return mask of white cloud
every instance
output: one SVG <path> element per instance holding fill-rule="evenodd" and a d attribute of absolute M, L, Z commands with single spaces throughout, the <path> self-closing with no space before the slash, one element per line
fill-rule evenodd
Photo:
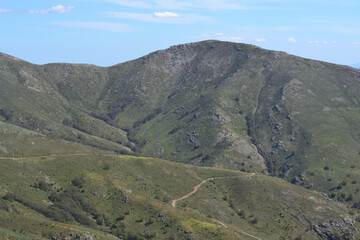
<path fill-rule="evenodd" d="M 228 36 L 222 33 L 217 33 L 213 34 L 201 34 L 201 35 L 196 38 L 198 38 L 202 40 L 212 39 L 224 41 L 236 42 L 240 42 L 245 41 L 245 39 L 244 37 L 236 36 Z"/>
<path fill-rule="evenodd" d="M 33 9 L 28 11 L 28 13 L 33 14 L 46 14 L 55 12 L 58 13 L 62 14 L 71 12 L 74 8 L 75 7 L 68 7 L 61 5 L 57 5 L 48 9 L 34 10 Z"/>
<path fill-rule="evenodd" d="M 289 36 L 288 41 L 292 43 L 296 43 L 297 42 L 296 39 L 292 38 L 294 37 L 290 37 Z"/>
<path fill-rule="evenodd" d="M 155 17 L 170 18 L 180 17 L 180 15 L 176 13 L 170 12 L 156 12 L 153 14 Z"/>
<path fill-rule="evenodd" d="M 65 13 L 71 12 L 74 8 L 75 7 L 70 6 L 72 7 L 66 7 L 62 5 L 55 5 L 57 6 L 53 6 L 51 9 L 52 12 Z"/>
<path fill-rule="evenodd" d="M 319 45 L 317 44 L 327 45 L 331 43 L 332 44 L 337 44 L 337 42 L 335 41 L 330 41 L 332 42 L 326 41 L 311 40 L 307 42 L 310 44 L 312 44 Z"/>
<path fill-rule="evenodd" d="M 125 24 L 114 23 L 102 22 L 53 22 L 52 25 L 68 27 L 81 28 L 91 29 L 100 30 L 104 30 L 114 32 L 129 32 L 134 31 L 134 29 Z"/>
<path fill-rule="evenodd" d="M 8 13 L 16 11 L 13 9 L 8 9 L 0 8 L 0 13 Z"/>
<path fill-rule="evenodd" d="M 264 42 L 268 41 L 264 38 L 258 38 L 254 39 L 256 42 Z"/>
<path fill-rule="evenodd" d="M 192 4 L 176 0 L 144 0 L 140 1 L 122 0 L 104 0 L 104 1 L 113 3 L 128 7 L 136 8 L 149 9 L 175 9 L 179 10 L 180 9 L 184 9 L 192 6 Z"/>
<path fill-rule="evenodd" d="M 246 39 L 244 37 L 233 36 L 229 37 L 225 37 L 221 39 L 223 40 L 227 41 L 225 40 L 234 41 L 243 41 Z"/>
<path fill-rule="evenodd" d="M 162 17 L 156 16 L 153 14 L 136 13 L 122 12 L 103 12 L 102 15 L 108 17 L 126 19 L 148 22 L 161 23 L 165 23 L 180 24 L 197 22 L 204 21 L 211 21 L 211 19 L 207 17 L 199 15 L 191 14 L 185 14 L 179 15 L 176 17 Z"/>
<path fill-rule="evenodd" d="M 200 8 L 204 9 L 223 10 L 227 9 L 232 10 L 258 10 L 264 8 L 255 8 L 242 5 L 238 3 L 234 0 L 142 0 L 138 1 L 122 0 L 103 0 L 103 1 L 115 3 L 123 6 L 136 8 L 151 9 L 175 9 L 179 10 L 188 9 Z"/>
<path fill-rule="evenodd" d="M 209 34 L 202 34 L 196 38 L 205 39 L 210 39 L 211 37 L 211 35 Z"/>
<path fill-rule="evenodd" d="M 353 45 L 360 45 L 360 41 L 358 42 L 352 42 Z"/>
<path fill-rule="evenodd" d="M 150 8 L 154 7 L 152 5 L 147 3 L 143 1 L 139 1 L 123 0 L 105 0 L 106 2 L 110 2 L 118 4 L 123 6 L 137 8 Z"/>

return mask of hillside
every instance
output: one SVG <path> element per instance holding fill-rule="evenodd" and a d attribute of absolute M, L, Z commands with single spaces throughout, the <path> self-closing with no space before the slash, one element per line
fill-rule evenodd
<path fill-rule="evenodd" d="M 350 239 L 357 236 L 356 224 L 346 207 L 318 193 L 293 185 L 282 180 L 271 177 L 228 170 L 192 166 L 151 158 L 115 155 L 99 151 L 90 150 L 79 145 L 71 145 L 72 150 L 67 147 L 68 143 L 51 140 L 14 126 L 7 124 L 0 124 L 0 133 L 12 133 L 12 144 L 21 143 L 25 150 L 39 144 L 58 151 L 53 155 L 34 157 L 35 153 L 50 154 L 39 148 L 26 153 L 33 157 L 0 157 L 0 239 L 110 239 L 139 239 L 296 239 L 326 239 L 330 237 L 342 237 Z"/>
<path fill-rule="evenodd" d="M 271 236 L 278 240 L 280 232 L 285 238 L 296 238 L 290 232 L 300 235 L 310 229 L 308 234 L 314 234 L 319 223 L 307 219 L 326 219 L 325 215 L 296 219 L 303 206 L 312 206 L 308 199 L 322 197 L 314 194 L 313 190 L 327 194 L 332 200 L 325 204 L 344 204 L 337 213 L 334 207 L 323 207 L 325 213 L 341 219 L 350 211 L 354 220 L 360 207 L 360 113 L 359 109 L 360 71 L 354 68 L 301 58 L 284 53 L 262 49 L 251 45 L 214 41 L 195 43 L 175 46 L 168 49 L 155 52 L 141 58 L 106 68 L 89 65 L 58 63 L 43 65 L 36 65 L 0 53 L 0 122 L 3 133 L 0 137 L 0 154 L 10 171 L 21 171 L 18 159 L 32 166 L 37 158 L 26 161 L 29 157 L 44 157 L 40 164 L 34 164 L 34 175 L 39 171 L 49 176 L 52 166 L 62 167 L 62 162 L 76 165 L 78 161 L 89 161 L 92 165 L 103 164 L 105 159 L 115 163 L 121 157 L 107 156 L 115 153 L 133 156 L 125 158 L 141 160 L 135 156 L 150 157 L 145 159 L 159 163 L 151 178 L 156 177 L 164 166 L 188 168 L 208 173 L 183 184 L 190 190 L 215 174 L 219 176 L 247 176 L 270 186 L 263 188 L 254 185 L 254 199 L 243 199 L 238 193 L 251 191 L 238 187 L 249 184 L 237 183 L 235 179 L 215 179 L 215 184 L 221 184 L 218 197 L 234 207 L 226 206 L 226 210 L 221 210 L 228 219 L 211 216 L 227 225 L 219 232 L 233 236 L 240 231 L 236 226 L 246 225 L 246 232 L 258 237 Z M 304 204 L 295 202 L 287 208 L 294 210 L 284 217 L 289 225 L 263 226 L 261 222 L 273 222 L 274 213 L 293 200 L 277 199 L 285 189 L 291 189 L 300 196 L 310 194 Z M 260 214 L 258 228 L 236 217 L 236 207 L 244 211 L 257 198 L 261 199 L 265 190 L 273 191 L 265 194 L 277 196 L 273 203 L 265 204 L 263 208 L 271 208 L 270 213 L 250 208 L 248 215 Z M 196 221 L 202 221 L 201 215 L 210 211 L 211 200 L 201 205 L 189 198 L 190 212 Z M 166 197 L 167 201 L 181 197 L 161 186 L 159 198 Z M 72 178 L 77 176 L 69 174 L 65 179 L 54 180 L 60 185 L 71 185 Z M 347 233 L 340 227 L 333 228 L 328 224 L 332 236 Z M 94 170 L 98 178 L 112 178 L 111 171 L 99 172 Z M 242 205 L 230 204 L 227 194 L 233 196 Z M 50 190 L 41 197 L 35 196 L 42 201 L 49 197 Z M 137 164 L 128 168 L 135 173 L 140 169 Z M 155 196 L 140 193 L 139 197 L 151 199 Z M 178 163 L 217 168 L 202 168 L 182 165 Z M 208 238 L 201 229 L 196 237 Z M 304 228 L 298 231 L 293 228 L 304 222 Z M 27 186 L 35 179 L 25 177 Z M 135 230 L 133 223 L 127 223 L 130 230 Z M 208 192 L 205 197 L 210 200 L 213 195 Z M 47 161 L 51 154 L 56 161 Z M 176 164 L 152 158 L 170 160 Z M 113 184 L 107 180 L 105 186 L 109 187 Z M 12 191 L 19 189 L 15 182 Z M 287 181 L 273 179 L 270 175 Z M 73 167 L 84 174 L 79 167 Z M 163 228 L 158 224 L 154 229 Z M 209 187 L 210 181 L 203 184 Z M 36 198 L 29 195 L 26 199 Z"/>

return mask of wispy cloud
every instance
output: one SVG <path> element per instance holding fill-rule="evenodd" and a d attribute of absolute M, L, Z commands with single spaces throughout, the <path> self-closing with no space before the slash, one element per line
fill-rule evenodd
<path fill-rule="evenodd" d="M 67 27 L 80 28 L 102 30 L 114 32 L 130 32 L 135 30 L 135 29 L 125 24 L 116 23 L 100 22 L 53 22 L 52 25 Z"/>
<path fill-rule="evenodd" d="M 174 0 L 144 0 L 140 1 L 122 0 L 104 0 L 102 1 L 118 4 L 127 7 L 137 8 L 148 9 L 170 9 L 174 10 L 175 9 L 179 10 L 180 9 L 184 9 L 192 6 L 192 4 L 190 3 Z"/>
<path fill-rule="evenodd" d="M 360 41 L 358 42 L 352 42 L 353 45 L 359 45 L 360 47 Z"/>
<path fill-rule="evenodd" d="M 48 9 L 44 9 L 36 10 L 32 9 L 28 11 L 28 13 L 33 14 L 41 14 L 56 13 L 54 12 L 62 14 L 71 12 L 74 8 L 75 7 L 69 6 L 68 7 L 61 5 L 57 5 Z"/>
<path fill-rule="evenodd" d="M 164 9 L 179 10 L 199 8 L 217 10 L 261 10 L 265 8 L 259 8 L 251 7 L 244 5 L 240 4 L 234 0 L 143 0 L 139 1 L 121 0 L 101 0 L 104 1 L 114 3 L 127 7 L 149 9 Z"/>
<path fill-rule="evenodd" d="M 126 19 L 148 22 L 159 23 L 165 23 L 178 24 L 191 23 L 205 21 L 211 21 L 211 19 L 207 17 L 199 15 L 193 14 L 179 14 L 167 12 L 163 13 L 157 13 L 149 14 L 141 13 L 119 12 L 104 12 L 100 14 L 107 17 Z"/>
<path fill-rule="evenodd" d="M 288 40 L 288 42 L 295 43 L 297 42 L 295 38 L 291 37 L 289 37 Z"/>
<path fill-rule="evenodd" d="M 163 17 L 167 18 L 180 17 L 180 15 L 176 13 L 170 12 L 155 12 L 154 15 L 156 17 Z"/>
<path fill-rule="evenodd" d="M 0 8 L 0 13 L 8 13 L 13 12 L 16 10 L 14 9 L 10 9 Z"/>
<path fill-rule="evenodd" d="M 331 42 L 324 40 L 326 41 L 313 40 L 308 41 L 309 44 L 313 44 L 317 45 L 321 44 L 321 45 L 336 44 L 338 43 L 335 41 L 331 41 Z"/>
<path fill-rule="evenodd" d="M 244 37 L 236 36 L 223 36 L 216 39 L 224 41 L 238 42 L 245 41 L 245 38 Z"/>
<path fill-rule="evenodd" d="M 238 36 L 228 36 L 223 33 L 219 32 L 212 35 L 213 34 L 202 34 L 196 38 L 203 40 L 208 40 L 212 39 L 224 41 L 237 42 L 242 42 L 246 40 L 244 37 Z"/>
<path fill-rule="evenodd" d="M 259 42 L 264 42 L 268 41 L 264 38 L 257 38 L 255 39 L 254 40 L 254 41 Z"/>

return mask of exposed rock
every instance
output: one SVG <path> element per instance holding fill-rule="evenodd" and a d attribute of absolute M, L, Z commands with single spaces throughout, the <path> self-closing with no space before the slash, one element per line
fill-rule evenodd
<path fill-rule="evenodd" d="M 90 233 L 88 232 L 87 232 L 83 234 L 77 239 L 82 240 L 94 240 L 94 239 Z"/>
<path fill-rule="evenodd" d="M 216 116 L 215 120 L 217 120 L 221 122 L 222 123 L 227 123 L 231 121 L 232 120 L 228 117 L 224 115 L 219 113 L 215 113 L 215 118 Z"/>
<path fill-rule="evenodd" d="M 313 227 L 314 231 L 318 234 L 320 238 L 325 239 L 354 239 L 354 235 L 358 232 L 356 228 L 352 225 L 354 225 L 354 220 L 349 218 L 350 217 L 346 217 L 341 219 L 335 220 L 329 220 L 328 222 L 324 222 L 318 225 L 314 225 Z"/>
<path fill-rule="evenodd" d="M 278 150 L 283 150 L 281 151 L 287 152 L 288 150 L 284 142 L 280 141 L 278 141 L 275 146 L 275 149 Z"/>
<path fill-rule="evenodd" d="M 276 133 L 280 133 L 283 127 L 284 126 L 280 123 L 278 123 L 274 126 L 274 130 Z"/>

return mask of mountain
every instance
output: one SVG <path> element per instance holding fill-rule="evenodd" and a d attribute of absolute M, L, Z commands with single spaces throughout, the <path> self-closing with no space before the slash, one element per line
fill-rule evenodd
<path fill-rule="evenodd" d="M 360 71 L 353 68 L 301 58 L 284 53 L 266 50 L 251 45 L 214 41 L 195 43 L 175 46 L 168 49 L 155 52 L 141 58 L 106 68 L 90 65 L 68 64 L 63 63 L 42 65 L 35 65 L 4 54 L 0 54 L 0 120 L 6 125 L 0 144 L 0 155 L 7 159 L 8 173 L 17 172 L 25 185 L 40 183 L 30 176 L 45 174 L 42 180 L 56 186 L 40 192 L 20 185 L 1 182 L 8 190 L 1 193 L 21 191 L 30 193 L 23 198 L 12 198 L 18 208 L 30 207 L 23 200 L 32 198 L 36 202 L 47 202 L 50 207 L 61 204 L 48 199 L 53 192 L 59 192 L 61 198 L 69 198 L 65 191 L 76 193 L 84 190 L 85 199 L 100 201 L 97 211 L 112 215 L 103 204 L 111 206 L 117 202 L 94 200 L 91 177 L 104 183 L 98 188 L 109 189 L 110 196 L 124 198 L 127 184 L 138 191 L 132 201 L 143 209 L 143 213 L 136 207 L 132 208 L 136 216 L 155 216 L 150 205 L 139 200 L 152 199 L 153 204 L 166 208 L 170 206 L 170 200 L 188 192 L 199 183 L 214 176 L 245 176 L 250 182 L 239 182 L 235 179 L 214 179 L 218 192 L 211 194 L 211 183 L 205 182 L 208 191 L 201 192 L 203 204 L 190 201 L 171 217 L 172 221 L 181 222 L 181 227 L 166 229 L 176 235 L 170 237 L 183 239 L 180 229 L 193 233 L 193 237 L 206 238 L 213 236 L 251 237 L 240 232 L 269 239 L 302 237 L 306 239 L 318 237 L 325 239 L 342 235 L 350 238 L 357 233 L 355 219 L 359 210 L 360 126 L 359 96 L 360 88 Z M 118 175 L 119 186 L 111 182 L 117 172 L 100 170 L 107 160 L 114 166 L 127 163 L 123 175 Z M 123 225 L 113 222 L 116 229 L 124 229 L 145 236 L 146 227 L 136 228 L 134 217 Z M 168 168 L 181 167 L 182 171 L 172 177 L 164 175 L 161 183 L 152 181 Z M 57 220 L 47 210 L 36 211 L 39 223 L 45 217 Z M 166 182 L 178 182 L 184 175 L 189 177 L 178 186 L 165 187 Z M 81 189 L 71 183 L 78 176 L 90 184 L 81 184 Z M 111 155 L 114 153 L 132 155 L 130 162 Z M 81 224 L 75 216 L 68 216 L 62 222 Z M 142 169 L 141 161 L 148 161 L 155 169 Z M 150 228 L 152 232 L 165 228 L 158 222 Z M 74 214 L 90 217 L 93 213 L 84 211 Z M 132 182 L 150 181 L 141 188 Z M 158 197 L 147 193 L 141 193 L 141 189 L 158 193 Z M 316 209 L 317 216 L 309 216 L 311 209 Z M 27 177 L 25 166 L 34 171 Z M 251 217 L 244 221 L 241 210 Z M 100 225 L 108 233 L 112 226 Z M 248 189 L 240 189 L 241 185 L 254 185 Z M 178 163 L 184 163 L 206 167 L 201 168 Z M 262 199 L 264 191 L 271 198 Z M 181 216 L 192 219 L 189 224 Z M 197 171 L 203 171 L 204 175 L 198 176 Z M 251 202 L 261 204 L 260 209 Z M 79 170 L 85 165 L 89 170 Z M 273 178 L 278 176 L 288 182 Z M 165 159 L 176 163 L 153 159 Z M 73 167 L 65 168 L 65 162 Z M 244 223 L 247 229 L 239 228 Z M 13 159 L 24 159 L 21 163 Z M 175 187 L 179 192 L 171 193 Z M 317 192 L 328 194 L 323 196 Z"/>

